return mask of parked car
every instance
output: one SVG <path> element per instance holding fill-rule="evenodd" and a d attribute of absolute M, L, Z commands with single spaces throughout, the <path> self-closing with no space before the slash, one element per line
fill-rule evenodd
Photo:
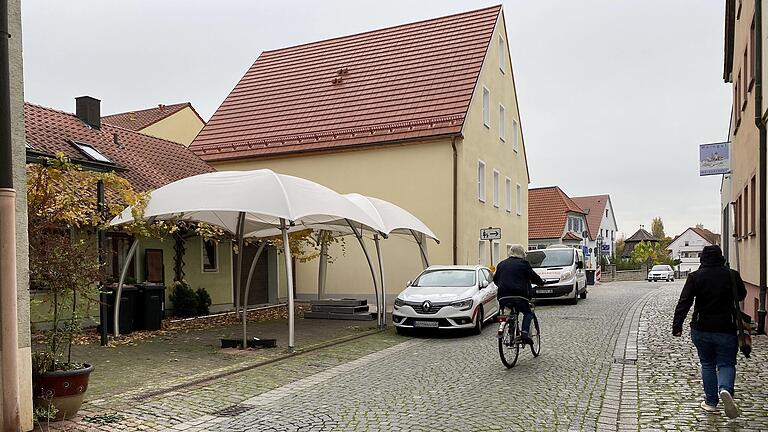
<path fill-rule="evenodd" d="M 392 319 L 398 333 L 417 328 L 454 329 L 474 329 L 475 333 L 480 333 L 485 322 L 493 319 L 498 313 L 497 288 L 493 281 L 492 273 L 488 268 L 481 266 L 452 266 L 431 266 L 426 269 L 398 295 L 395 301 Z"/>
<path fill-rule="evenodd" d="M 651 268 L 648 274 L 647 279 L 649 282 L 663 280 L 671 282 L 674 281 L 674 271 L 672 267 L 668 265 L 656 265 Z"/>
<path fill-rule="evenodd" d="M 572 304 L 576 304 L 580 298 L 584 300 L 587 296 L 587 284 L 582 250 L 573 247 L 562 245 L 555 245 L 542 249 L 529 251 L 525 256 L 536 273 L 544 280 L 545 285 L 541 287 L 534 287 L 534 298 L 545 299 L 568 299 Z"/>

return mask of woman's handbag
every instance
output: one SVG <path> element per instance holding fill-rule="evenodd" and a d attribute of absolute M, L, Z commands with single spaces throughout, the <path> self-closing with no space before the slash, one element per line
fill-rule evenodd
<path fill-rule="evenodd" d="M 751 316 L 743 312 L 740 307 L 734 272 L 728 268 L 731 278 L 731 284 L 733 295 L 735 312 L 734 317 L 736 321 L 738 332 L 738 340 L 739 348 L 745 358 L 749 358 L 752 350 L 752 338 L 750 332 L 752 329 L 752 320 Z"/>

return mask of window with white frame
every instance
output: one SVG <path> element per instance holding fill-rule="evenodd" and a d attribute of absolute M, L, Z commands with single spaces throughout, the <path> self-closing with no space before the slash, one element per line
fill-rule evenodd
<path fill-rule="evenodd" d="M 498 40 L 498 44 L 499 66 L 500 70 L 503 74 L 505 72 L 506 54 L 505 44 L 504 39 L 500 36 L 499 36 Z"/>
<path fill-rule="evenodd" d="M 521 185 L 517 183 L 516 188 L 516 209 L 517 215 L 522 215 L 522 192 Z"/>
<path fill-rule="evenodd" d="M 497 239 L 492 242 L 492 256 L 493 254 L 491 261 L 495 267 L 501 261 L 500 252 L 500 243 Z"/>
<path fill-rule="evenodd" d="M 506 141 L 506 123 L 505 119 L 506 115 L 504 106 L 500 104 L 499 107 L 499 137 L 502 143 Z"/>
<path fill-rule="evenodd" d="M 500 175 L 498 171 L 494 169 L 493 172 L 493 205 L 498 208 L 500 204 Z"/>
<path fill-rule="evenodd" d="M 483 123 L 486 127 L 490 128 L 490 91 L 485 87 L 483 87 L 483 97 L 482 101 L 483 105 L 482 107 L 483 111 Z"/>
<path fill-rule="evenodd" d="M 511 123 L 512 131 L 512 144 L 513 150 L 517 152 L 519 148 L 519 125 L 517 121 L 518 120 L 512 119 L 512 125 Z"/>
<path fill-rule="evenodd" d="M 478 248 L 478 264 L 483 266 L 487 265 L 487 242 L 485 241 L 479 241 Z"/>
<path fill-rule="evenodd" d="M 511 213 L 512 207 L 512 185 L 510 177 L 506 177 L 505 180 L 505 188 L 506 204 L 505 208 L 507 212 Z"/>
<path fill-rule="evenodd" d="M 482 161 L 478 161 L 477 176 L 478 193 L 478 197 L 479 201 L 484 202 L 486 201 L 485 186 L 485 163 Z"/>

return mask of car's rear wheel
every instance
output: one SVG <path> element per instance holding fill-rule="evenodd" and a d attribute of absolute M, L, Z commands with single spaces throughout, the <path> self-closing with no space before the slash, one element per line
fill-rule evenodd
<path fill-rule="evenodd" d="M 515 334 L 517 326 L 517 317 L 510 316 L 505 322 L 502 328 L 501 336 L 498 340 L 498 345 L 500 357 L 502 362 L 506 368 L 511 368 L 516 364 L 519 354 L 519 345 L 515 340 Z"/>
<path fill-rule="evenodd" d="M 482 333 L 484 317 L 484 312 L 482 306 L 480 306 L 478 310 L 477 316 L 474 329 L 473 328 L 473 333 L 476 334 L 480 334 Z"/>
<path fill-rule="evenodd" d="M 536 316 L 534 315 L 529 332 L 529 336 L 533 342 L 530 347 L 532 353 L 534 357 L 538 357 L 541 351 L 540 338 L 540 329 L 538 320 Z"/>

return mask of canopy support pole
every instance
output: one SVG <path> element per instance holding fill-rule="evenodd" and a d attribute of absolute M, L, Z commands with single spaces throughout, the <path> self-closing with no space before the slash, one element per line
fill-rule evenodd
<path fill-rule="evenodd" d="M 371 272 L 373 283 L 376 302 L 377 312 L 377 324 L 380 329 L 382 326 L 382 313 L 380 305 L 380 301 L 377 283 L 376 273 L 369 254 L 364 244 L 362 232 L 355 228 L 349 219 L 345 219 L 345 220 L 352 230 L 360 245 L 367 261 L 369 268 Z"/>
<path fill-rule="evenodd" d="M 253 259 L 250 267 L 245 287 L 242 309 L 243 307 L 242 325 L 243 335 L 243 348 L 247 347 L 247 311 L 250 288 L 256 265 L 264 249 L 267 242 L 266 241 L 262 241 L 259 246 Z"/>
<path fill-rule="evenodd" d="M 374 239 L 377 255 L 379 268 L 379 272 L 381 288 L 381 299 L 382 317 L 380 325 L 380 328 L 386 328 L 387 324 L 386 311 L 387 313 L 386 304 L 386 288 L 383 259 L 380 246 L 380 242 L 379 235 L 375 233 Z"/>
<path fill-rule="evenodd" d="M 327 277 L 327 266 L 328 242 L 326 241 L 327 231 L 321 230 L 318 237 L 320 245 L 320 251 L 318 275 L 318 301 L 325 296 L 325 292 Z"/>
<path fill-rule="evenodd" d="M 288 351 L 291 353 L 295 352 L 294 329 L 294 307 L 293 276 L 291 252 L 290 248 L 288 232 L 285 218 L 280 218 L 280 228 L 282 233 L 287 284 L 288 296 L 288 315 L 289 337 L 289 342 Z"/>
<path fill-rule="evenodd" d="M 425 269 L 430 266 L 427 252 L 423 234 L 417 232 L 413 230 L 409 230 L 413 236 L 419 247 L 421 257 L 423 266 Z"/>
<path fill-rule="evenodd" d="M 137 249 L 139 241 L 136 237 L 131 245 L 127 254 L 126 261 L 124 262 L 117 288 L 115 295 L 115 300 L 113 320 L 114 330 L 114 336 L 117 337 L 120 335 L 119 321 L 120 307 L 120 300 L 123 286 L 127 273 L 129 265 L 133 259 Z M 102 325 L 106 325 L 106 323 L 102 323 Z"/>
<path fill-rule="evenodd" d="M 236 230 L 236 237 L 238 250 L 237 257 L 237 269 L 235 277 L 235 286 L 236 308 L 236 314 L 239 309 L 238 305 L 243 305 L 243 313 L 245 313 L 245 307 L 244 305 L 245 301 L 240 301 L 241 295 L 241 287 L 242 267 L 244 251 L 244 234 L 245 212 L 239 212 L 238 215 Z M 245 345 L 240 348 L 245 349 Z"/>

